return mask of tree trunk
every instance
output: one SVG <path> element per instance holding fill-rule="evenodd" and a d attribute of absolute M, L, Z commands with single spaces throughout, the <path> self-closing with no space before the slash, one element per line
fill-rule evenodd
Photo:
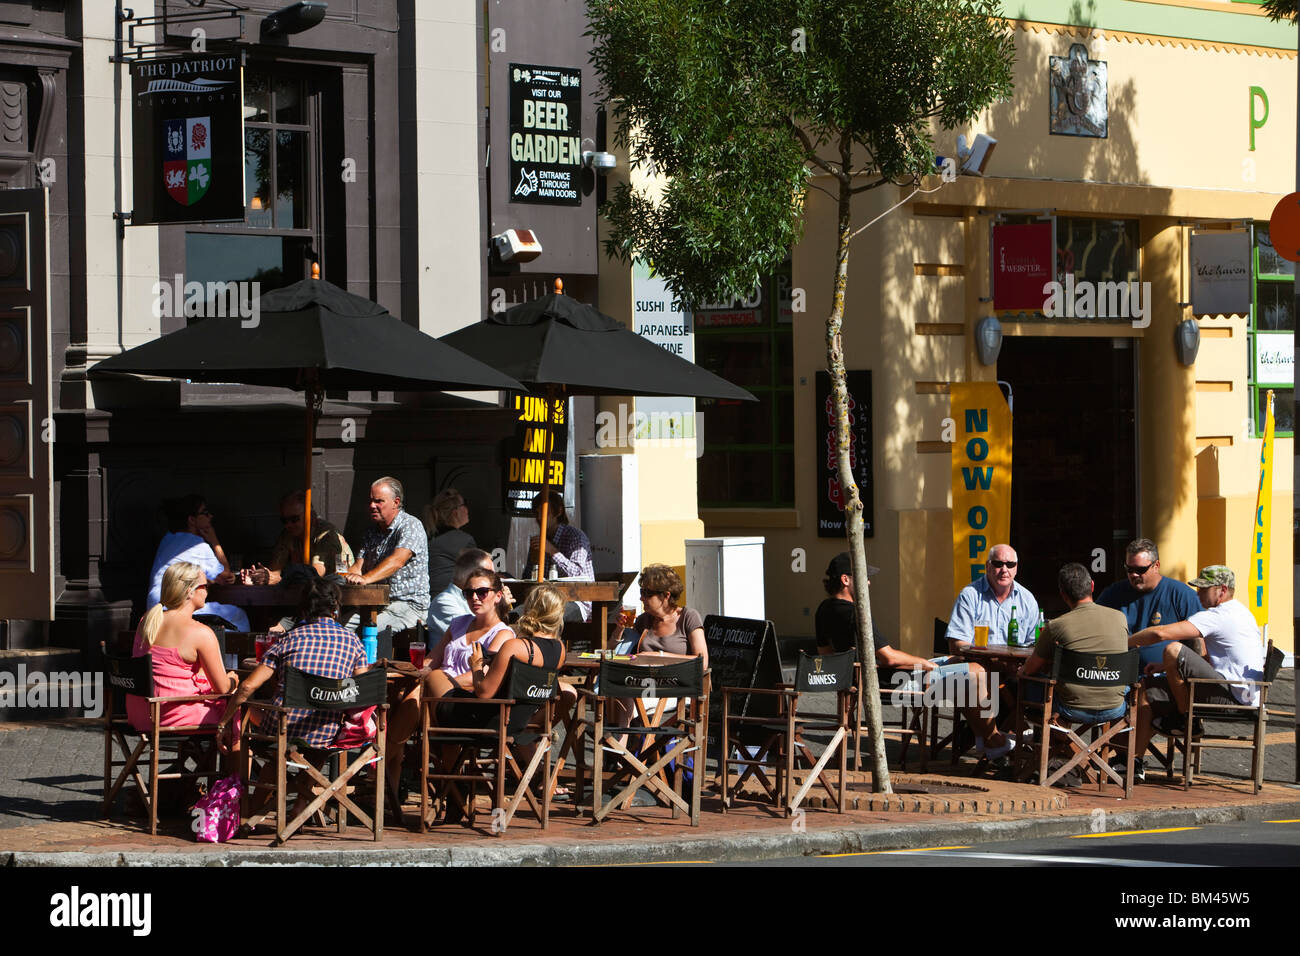
<path fill-rule="evenodd" d="M 842 163 L 839 178 L 837 254 L 832 311 L 827 320 L 827 363 L 835 412 L 838 476 L 845 503 L 846 528 L 853 575 L 857 631 L 857 653 L 863 675 L 863 702 L 873 757 L 872 787 L 874 792 L 891 793 L 892 789 L 884 743 L 878 676 L 875 656 L 864 540 L 863 506 L 850 464 L 850 429 L 848 416 L 846 374 L 841 334 L 844 314 L 851 229 L 851 177 L 848 171 L 851 143 L 841 140 Z"/>

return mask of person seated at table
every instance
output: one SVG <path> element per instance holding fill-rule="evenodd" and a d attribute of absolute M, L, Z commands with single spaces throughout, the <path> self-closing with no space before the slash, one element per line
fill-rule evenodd
<path fill-rule="evenodd" d="M 455 560 L 464 550 L 478 547 L 474 538 L 463 530 L 469 519 L 469 510 L 464 497 L 455 488 L 449 488 L 438 494 L 428 509 L 427 515 L 430 519 L 429 556 L 430 594 L 437 594 L 447 588 L 452 581 Z"/>
<path fill-rule="evenodd" d="M 1032 643 L 1031 636 L 1039 618 L 1039 605 L 1031 592 L 1015 582 L 1018 564 L 1016 552 L 1007 544 L 998 544 L 991 549 L 985 565 L 985 574 L 962 589 L 952 608 L 947 633 L 950 651 L 956 653 L 971 646 L 974 641 L 974 630 L 977 625 L 988 625 L 988 645 L 1007 645 L 1008 628 L 1013 612 L 1017 620 L 1022 644 Z"/>
<path fill-rule="evenodd" d="M 192 494 L 164 501 L 168 532 L 158 545 L 152 568 L 146 608 L 152 608 L 160 602 L 164 572 L 170 565 L 180 562 L 195 564 L 203 570 L 206 580 L 222 584 L 234 583 L 238 578 L 231 570 L 212 523 L 213 515 L 202 496 Z M 213 623 L 235 630 L 249 631 L 249 623 L 246 613 L 240 607 L 213 602 L 205 605 L 199 619 L 213 619 Z"/>
<path fill-rule="evenodd" d="M 208 582 L 201 567 L 190 562 L 177 562 L 168 566 L 162 574 L 161 587 L 162 599 L 147 612 L 136 631 L 132 655 L 137 658 L 151 653 L 155 697 L 180 697 L 229 693 L 238 683 L 237 675 L 225 669 L 218 641 L 211 628 L 194 620 L 194 614 L 205 607 Z M 218 725 L 226 706 L 222 700 L 170 704 L 160 710 L 160 727 Z M 126 699 L 127 716 L 134 729 L 148 732 L 152 726 L 150 706 L 146 697 L 128 695 Z"/>
<path fill-rule="evenodd" d="M 634 620 L 633 629 L 638 635 L 636 653 L 656 652 L 685 656 L 697 656 L 703 658 L 703 667 L 707 670 L 709 666 L 708 651 L 702 617 L 695 609 L 677 606 L 685 588 L 676 572 L 666 565 L 653 564 L 643 569 L 640 575 L 640 596 L 645 611 Z"/>
<path fill-rule="evenodd" d="M 265 576 L 255 573 L 253 583 L 275 585 L 280 583 L 282 573 L 288 565 L 303 563 L 303 538 L 306 494 L 300 490 L 285 495 L 280 501 L 279 512 L 283 529 L 274 547 L 268 564 L 264 570 Z M 322 576 L 337 573 L 340 561 L 346 569 L 356 563 L 352 550 L 339 530 L 329 522 L 318 516 L 314 508 L 311 515 L 311 566 Z"/>
<path fill-rule="evenodd" d="M 1202 610 L 1195 589 L 1184 583 L 1161 575 L 1158 547 L 1151 539 L 1139 538 L 1129 543 L 1126 549 L 1125 578 L 1109 585 L 1095 598 L 1097 605 L 1118 610 L 1125 615 L 1129 631 L 1134 634 L 1148 627 L 1183 621 Z"/>
<path fill-rule="evenodd" d="M 503 587 L 499 574 L 493 570 L 477 569 L 468 576 L 463 592 L 472 613 L 454 619 L 436 644 L 427 650 L 414 687 L 390 711 L 388 745 L 388 771 L 393 785 L 399 781 L 405 742 L 419 724 L 421 699 L 426 695 L 436 698 L 444 697 L 457 687 L 471 692 L 474 684 L 469 665 L 475 648 L 492 653 L 515 635 L 498 614 Z"/>
<path fill-rule="evenodd" d="M 893 647 L 873 622 L 872 635 L 878 672 L 878 685 L 883 690 L 891 687 L 897 703 L 905 703 L 934 683 L 964 681 L 970 692 L 963 697 L 967 700 L 978 700 L 987 696 L 988 686 L 984 668 L 979 663 L 958 661 L 950 656 L 927 659 L 912 655 Z M 857 649 L 857 631 L 851 558 L 848 552 L 840 552 L 829 562 L 823 582 L 828 598 L 821 602 L 815 615 L 816 638 L 819 653 L 826 654 Z M 963 715 L 973 730 L 977 753 L 997 762 L 1015 747 L 1015 737 L 999 730 L 992 716 L 986 715 L 983 708 L 975 704 L 961 708 Z M 867 565 L 868 582 L 879 569 Z"/>
<path fill-rule="evenodd" d="M 236 718 L 242 705 L 272 677 L 278 678 L 271 705 L 279 706 L 283 703 L 285 667 L 290 666 L 316 676 L 339 680 L 359 676 L 369 668 L 363 647 L 356 633 L 337 623 L 342 590 L 332 581 L 317 577 L 304 588 L 299 607 L 300 623 L 265 651 L 261 661 L 232 698 L 221 719 L 222 726 Z M 300 748 L 320 749 L 329 747 L 339 735 L 346 712 L 294 708 L 287 713 L 288 740 L 298 742 Z M 262 770 L 262 783 L 273 779 L 277 768 L 269 763 Z M 300 785 L 311 785 L 305 774 L 300 774 Z M 309 794 L 300 792 L 300 798 L 310 798 Z"/>
<path fill-rule="evenodd" d="M 543 532 L 547 540 L 545 548 L 548 566 L 556 570 L 558 577 L 575 580 L 595 581 L 595 574 L 591 554 L 591 544 L 586 534 L 570 524 L 562 497 L 557 491 L 546 492 L 549 501 L 546 527 Z M 589 621 L 591 617 L 591 602 L 571 602 L 566 611 L 566 621 Z M 538 554 L 542 538 L 540 534 L 531 536 L 529 564 L 538 565 Z M 543 497 L 539 493 L 532 502 L 532 511 L 540 526 Z"/>
<path fill-rule="evenodd" d="M 1063 566 L 1058 573 L 1058 590 L 1069 611 L 1046 624 L 1031 655 L 1021 668 L 1020 673 L 1029 677 L 1050 669 L 1057 647 L 1075 653 L 1120 654 L 1128 649 L 1129 631 L 1124 615 L 1119 611 L 1096 603 L 1093 598 L 1094 582 L 1087 570 L 1080 564 L 1071 562 Z M 1126 687 L 1092 687 L 1061 681 L 1056 688 L 1053 697 L 1053 712 L 1066 720 L 1092 724 L 1119 719 L 1126 711 Z M 1041 702 L 1044 698 L 1044 686 L 1031 682 L 1025 689 L 1027 699 Z"/>
<path fill-rule="evenodd" d="M 467 548 L 457 556 L 450 583 L 432 599 L 426 624 L 429 638 L 436 641 L 445 633 L 452 620 L 471 613 L 463 591 L 471 573 L 477 571 L 496 572 L 490 554 L 478 548 Z M 503 585 L 501 596 L 498 605 L 498 615 L 504 620 L 514 603 L 509 587 Z"/>
<path fill-rule="evenodd" d="M 403 486 L 395 478 L 384 477 L 371 484 L 368 510 L 373 524 L 362 540 L 361 548 L 352 567 L 343 576 L 347 583 L 355 585 L 390 583 L 389 602 L 379 613 L 376 622 L 381 638 L 385 630 L 392 633 L 414 627 L 426 617 L 429 604 L 429 583 L 427 553 L 427 534 L 420 520 L 403 509 Z M 345 625 L 353 629 L 360 625 L 360 614 L 354 614 Z"/>
<path fill-rule="evenodd" d="M 1143 699 L 1137 713 L 1135 776 L 1145 775 L 1144 753 L 1154 730 L 1183 727 L 1190 702 L 1189 678 L 1205 678 L 1221 682 L 1196 687 L 1197 703 L 1257 705 L 1259 698 L 1258 686 L 1233 683 L 1240 680 L 1257 681 L 1263 680 L 1264 650 L 1257 624 L 1249 609 L 1235 598 L 1235 573 L 1224 565 L 1212 565 L 1204 568 L 1189 584 L 1195 587 L 1203 610 L 1183 621 L 1146 628 L 1129 637 L 1129 647 L 1142 647 L 1161 641 L 1167 641 L 1161 662 L 1146 664 Z M 1195 648 L 1180 642 L 1191 641 Z"/>

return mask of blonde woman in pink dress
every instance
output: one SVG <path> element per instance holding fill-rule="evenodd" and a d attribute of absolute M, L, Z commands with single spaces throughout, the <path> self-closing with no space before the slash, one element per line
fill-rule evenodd
<path fill-rule="evenodd" d="M 237 683 L 237 675 L 225 670 L 216 636 L 211 629 L 192 618 L 206 603 L 207 581 L 203 570 L 195 564 L 179 562 L 166 568 L 161 585 L 161 601 L 147 612 L 135 635 L 133 657 L 152 654 L 154 697 L 172 697 L 230 693 Z M 225 709 L 225 700 L 165 705 L 160 714 L 160 727 L 195 726 L 219 723 Z M 127 715 L 133 727 L 143 732 L 151 729 L 150 707 L 145 697 L 127 696 Z"/>

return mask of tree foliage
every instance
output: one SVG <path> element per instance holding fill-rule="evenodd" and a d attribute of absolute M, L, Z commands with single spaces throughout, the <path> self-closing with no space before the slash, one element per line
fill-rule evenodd
<path fill-rule="evenodd" d="M 1283 20 L 1287 20 L 1294 23 L 1300 16 L 1300 0 L 1263 0 L 1262 7 L 1265 13 L 1275 22 Z"/>
<path fill-rule="evenodd" d="M 607 251 L 623 259 L 648 256 L 682 299 L 696 302 L 751 293 L 761 275 L 773 270 L 802 232 L 802 197 L 812 170 L 853 174 L 853 190 L 911 181 L 933 170 L 932 120 L 947 129 L 963 125 L 987 105 L 1010 94 L 1014 45 L 995 0 L 588 0 L 594 63 L 614 104 L 617 143 L 630 151 L 633 166 L 648 167 L 669 178 L 661 203 L 654 203 L 623 185 L 603 210 L 614 227 Z M 846 143 L 852 153 L 847 165 L 841 152 Z"/>
<path fill-rule="evenodd" d="M 843 332 L 854 194 L 892 183 L 914 182 L 934 170 L 933 127 L 956 128 L 1011 91 L 1014 45 L 1008 22 L 998 19 L 997 0 L 588 0 L 594 62 L 614 105 L 616 143 L 628 149 L 634 166 L 647 167 L 667 178 L 662 196 L 652 200 L 623 184 L 604 210 L 612 225 L 609 253 L 624 260 L 647 258 L 686 304 L 749 296 L 763 275 L 775 270 L 803 230 L 802 202 L 809 187 L 825 191 L 836 201 L 836 253 L 828 266 L 833 294 L 826 322 L 827 364 L 835 413 L 837 466 L 853 573 L 858 656 L 863 665 L 863 699 L 873 754 L 873 789 L 891 789 L 883 739 L 865 555 L 862 500 L 851 470 Z"/>

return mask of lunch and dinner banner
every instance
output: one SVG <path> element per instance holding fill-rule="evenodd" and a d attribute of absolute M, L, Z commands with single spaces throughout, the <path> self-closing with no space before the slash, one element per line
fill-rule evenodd
<path fill-rule="evenodd" d="M 182 223 L 205 221 L 242 221 L 245 216 L 245 153 L 241 54 L 204 54 L 132 62 L 133 224 Z"/>
<path fill-rule="evenodd" d="M 956 432 L 951 454 L 954 594 L 984 573 L 989 548 L 1008 541 L 1011 494 L 1012 436 L 1012 416 L 1003 393 L 995 381 L 975 383 L 953 383 L 950 387 L 950 409 Z"/>
<path fill-rule="evenodd" d="M 515 413 L 516 421 L 514 437 L 507 440 L 505 498 L 506 513 L 510 516 L 531 516 L 532 501 L 545 488 L 564 494 L 568 441 L 568 400 L 562 396 L 551 401 L 549 415 L 547 398 L 519 393 L 509 393 L 506 407 Z M 550 461 L 546 459 L 548 443 L 550 447 Z"/>

